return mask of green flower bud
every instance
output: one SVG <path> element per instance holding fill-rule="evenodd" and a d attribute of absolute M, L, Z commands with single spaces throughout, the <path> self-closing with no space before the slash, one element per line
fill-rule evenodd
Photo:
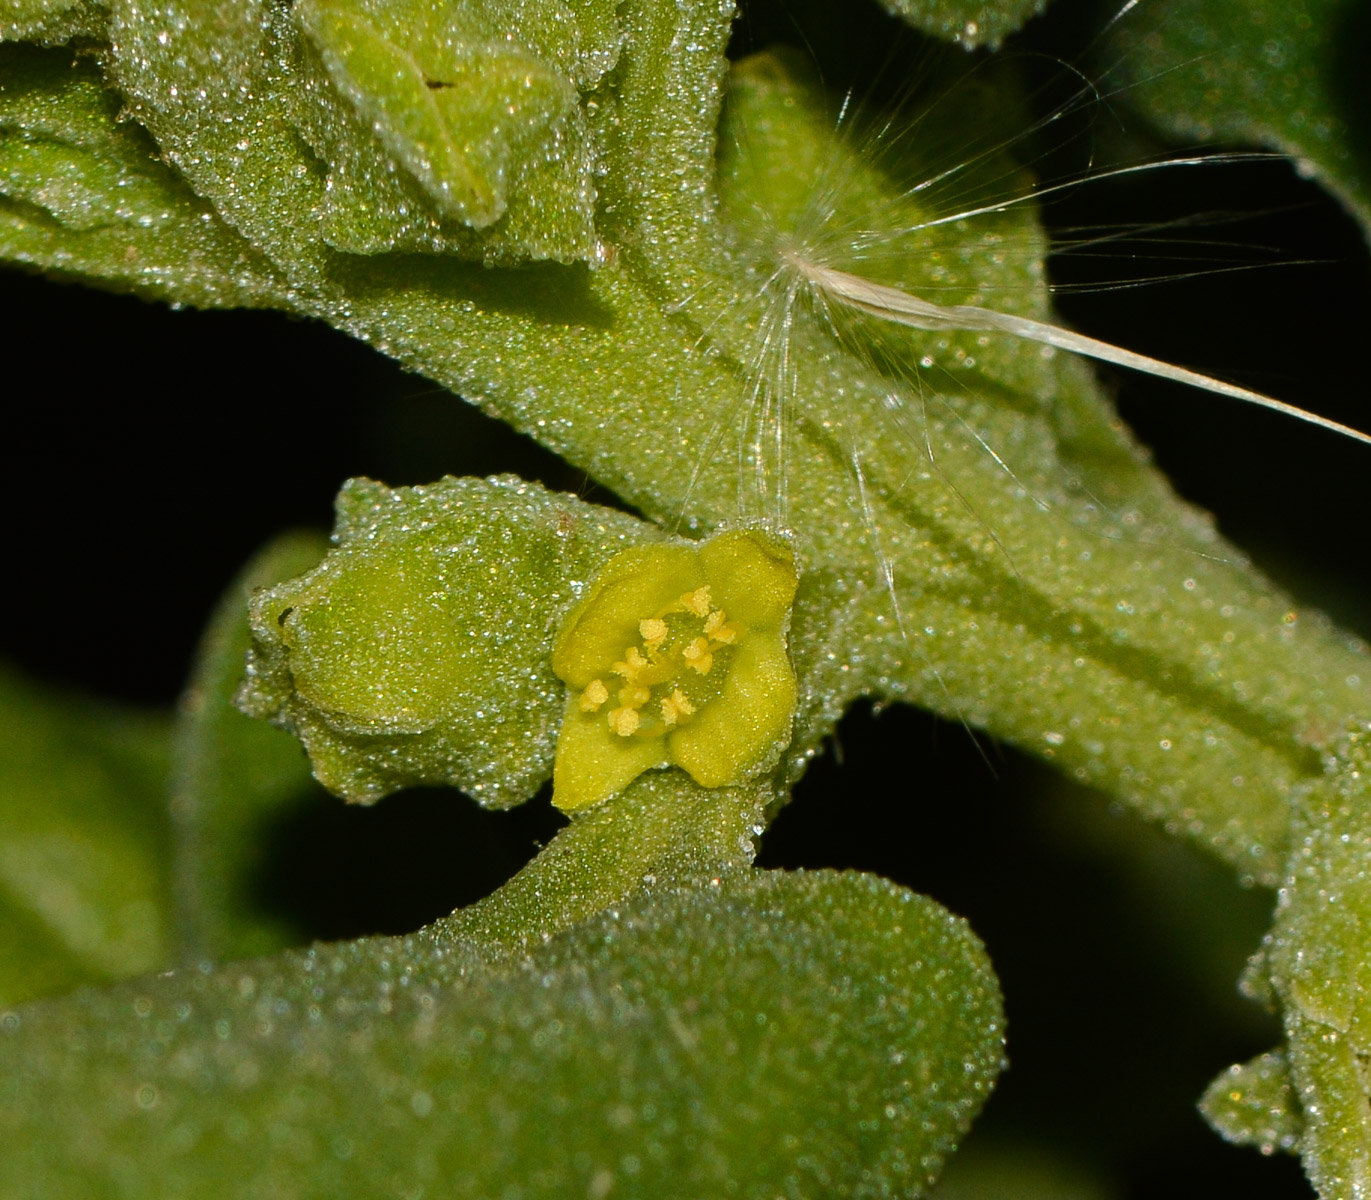
<path fill-rule="evenodd" d="M 255 595 L 251 610 L 253 644 L 239 706 L 292 731 L 306 746 L 316 777 L 334 793 L 367 804 L 399 788 L 417 785 L 455 785 L 489 808 L 520 803 L 539 790 L 552 765 L 564 690 L 548 664 L 556 632 L 586 583 L 623 546 L 661 535 L 652 525 L 513 478 L 492 480 L 448 479 L 423 487 L 391 489 L 367 480 L 351 480 L 339 497 L 335 547 L 315 570 Z"/>

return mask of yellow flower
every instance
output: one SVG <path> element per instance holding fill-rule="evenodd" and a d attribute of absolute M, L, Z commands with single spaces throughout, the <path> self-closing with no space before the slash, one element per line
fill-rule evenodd
<path fill-rule="evenodd" d="M 698 545 L 653 545 L 629 549 L 612 558 L 567 620 L 552 655 L 552 668 L 571 690 L 556 752 L 553 802 L 567 812 L 590 807 L 619 792 L 645 770 L 676 765 L 705 788 L 737 783 L 773 764 L 788 741 L 796 703 L 796 683 L 784 641 L 798 581 L 793 556 L 784 541 L 755 530 L 723 533 Z"/>

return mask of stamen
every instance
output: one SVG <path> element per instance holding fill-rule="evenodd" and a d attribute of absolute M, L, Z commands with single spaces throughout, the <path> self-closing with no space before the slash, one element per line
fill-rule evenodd
<path fill-rule="evenodd" d="M 604 683 L 597 678 L 587 686 L 580 699 L 580 708 L 582 712 L 595 712 L 608 700 L 609 693 Z"/>
<path fill-rule="evenodd" d="M 651 693 L 649 689 L 640 685 L 629 684 L 620 690 L 618 696 L 620 705 L 636 709 L 640 708 L 650 699 Z"/>
<path fill-rule="evenodd" d="M 690 593 L 683 594 L 680 598 L 680 603 L 690 612 L 699 617 L 704 617 L 709 613 L 711 605 L 710 589 L 707 584 Z"/>
<path fill-rule="evenodd" d="M 732 644 L 736 641 L 740 631 L 736 624 L 725 624 L 725 612 L 720 609 L 715 609 L 709 615 L 705 622 L 704 631 L 715 644 Z"/>
<path fill-rule="evenodd" d="M 682 655 L 687 665 L 702 675 L 708 674 L 713 664 L 713 656 L 710 652 L 707 640 L 703 637 L 698 637 L 683 649 Z"/>
<path fill-rule="evenodd" d="M 622 707 L 611 711 L 609 715 L 609 723 L 612 730 L 621 737 L 628 737 L 635 733 L 639 727 L 641 719 L 637 709 Z"/>
<path fill-rule="evenodd" d="M 664 724 L 668 726 L 673 726 L 683 719 L 695 714 L 696 707 L 678 688 L 673 690 L 671 696 L 661 699 L 660 706 Z"/>
<path fill-rule="evenodd" d="M 612 672 L 619 675 L 628 682 L 635 680 L 641 670 L 649 665 L 647 660 L 636 647 L 630 647 L 626 653 L 624 661 L 617 662 L 611 667 Z"/>

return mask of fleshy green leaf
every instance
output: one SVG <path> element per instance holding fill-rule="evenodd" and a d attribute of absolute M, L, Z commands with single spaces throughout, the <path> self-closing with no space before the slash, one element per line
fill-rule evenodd
<path fill-rule="evenodd" d="M 1371 1190 L 1371 1114 L 1364 1066 L 1371 1051 L 1371 959 L 1367 952 L 1367 930 L 1371 928 L 1371 880 L 1365 867 L 1371 854 L 1371 725 L 1358 723 L 1329 762 L 1328 779 L 1308 789 L 1297 805 L 1290 870 L 1282 890 L 1276 923 L 1265 948 L 1265 964 L 1282 1005 L 1288 1043 L 1289 1071 L 1305 1122 L 1300 1147 L 1306 1171 L 1322 1197 L 1332 1200 L 1355 1197 Z"/>
<path fill-rule="evenodd" d="M 602 806 L 578 816 L 528 866 L 490 896 L 435 923 L 429 932 L 440 939 L 476 942 L 491 953 L 528 950 L 580 922 L 660 884 L 683 885 L 735 876 L 750 871 L 767 809 L 775 806 L 777 798 L 770 780 L 755 781 L 746 787 L 701 788 L 679 770 L 645 773 Z"/>
<path fill-rule="evenodd" d="M 327 204 L 327 171 L 301 142 L 327 113 L 308 107 L 335 103 L 309 87 L 309 70 L 300 60 L 300 34 L 285 8 L 262 0 L 229 4 L 206 0 L 166 0 L 154 10 L 128 0 L 113 6 L 114 76 L 137 116 L 200 193 L 212 199 L 229 222 L 260 245 L 302 286 L 319 286 L 319 271 L 362 272 L 349 286 L 362 286 L 371 273 L 412 286 L 411 264 L 349 264 L 334 260 L 316 234 Z M 681 6 L 638 0 L 617 13 L 623 47 L 616 59 L 603 7 L 578 4 L 582 22 L 556 20 L 562 9 L 550 9 L 528 29 L 569 76 L 586 85 L 614 66 L 617 88 L 584 109 L 600 155 L 610 155 L 598 188 L 608 235 L 644 236 L 642 201 L 651 195 L 660 204 L 651 221 L 651 240 L 664 250 L 678 232 L 696 228 L 711 209 L 712 152 L 730 13 L 712 0 L 693 0 Z M 501 21 L 519 21 L 525 4 L 500 5 Z M 530 299 L 526 286 L 517 288 L 522 306 Z M 558 290 L 566 293 L 567 281 L 558 277 Z M 631 162 L 632 172 L 611 169 Z"/>
<path fill-rule="evenodd" d="M 75 39 L 103 40 L 108 20 L 108 8 L 98 0 L 0 0 L 0 41 L 29 41 L 49 45 L 56 45 Z"/>
<path fill-rule="evenodd" d="M 110 75 L 124 94 L 126 109 L 150 131 L 166 159 L 181 169 L 193 189 L 213 203 L 222 217 L 298 280 L 327 268 L 332 256 L 318 237 L 327 172 L 292 125 L 293 95 L 304 81 L 299 66 L 288 60 L 298 51 L 298 35 L 286 11 L 256 0 L 166 0 L 155 6 L 120 0 L 112 5 Z"/>
<path fill-rule="evenodd" d="M 121 103 L 88 60 L 73 62 L 71 51 L 0 45 L 0 253 L 5 259 L 54 272 L 97 278 L 105 285 L 155 298 L 207 307 L 290 306 L 290 289 L 265 259 L 219 220 L 211 207 L 160 161 L 156 146 L 134 123 L 118 121 Z"/>
<path fill-rule="evenodd" d="M 1360 220 L 1364 230 L 1371 229 L 1371 126 L 1368 122 L 1368 94 L 1361 52 L 1371 31 L 1366 6 L 1358 0 L 1163 0 L 1140 6 L 1137 20 L 1120 25 L 1115 44 L 1132 79 L 1147 81 L 1164 74 L 1163 86 L 1138 86 L 1131 101 L 1172 136 L 1206 142 L 1232 142 L 1267 145 L 1291 156 L 1303 172 L 1319 180 Z"/>
<path fill-rule="evenodd" d="M 1368 700 L 1365 659 L 1313 615 L 1300 616 L 1173 496 L 1119 436 L 1079 364 L 975 337 L 904 340 L 909 355 L 925 350 L 954 378 L 943 394 L 918 400 L 856 355 L 845 355 L 801 313 L 787 345 L 799 409 L 781 430 L 787 454 L 782 517 L 801 535 L 806 569 L 792 642 L 801 685 L 797 754 L 815 745 L 850 698 L 865 691 L 919 701 L 1024 745 L 1214 846 L 1261 880 L 1278 877 L 1290 788 L 1319 771 L 1304 742 Z M 720 438 L 750 446 L 747 422 L 765 419 L 755 389 L 752 297 L 764 276 L 706 284 L 709 241 L 687 211 L 663 200 L 659 244 L 625 242 L 619 267 L 598 270 L 580 291 L 565 276 L 444 273 L 406 284 L 375 272 L 356 276 L 346 323 L 548 441 L 665 522 L 683 511 L 704 526 L 734 517 L 748 498 L 732 454 L 716 452 Z M 818 163 L 870 212 L 890 209 L 882 178 L 831 137 L 804 86 L 765 61 L 739 70 L 732 97 L 722 184 L 728 212 L 755 209 L 770 197 L 749 192 L 746 156 L 772 151 L 801 179 Z M 1040 237 L 1020 209 L 973 244 L 913 244 L 900 264 L 917 292 L 921 276 L 947 300 L 986 289 L 1034 314 L 1046 311 L 1034 264 L 996 249 Z M 880 563 L 889 563 L 901 613 L 918 615 L 902 630 Z M 982 446 L 1014 447 L 1011 477 Z M 679 304 L 713 295 L 697 324 Z M 924 459 L 923 413 L 937 469 Z M 868 509 L 852 474 L 858 454 Z M 1159 523 L 1140 532 L 1140 513 Z M 890 398 L 909 407 L 891 417 Z M 701 354 L 702 329 L 715 353 Z"/>
<path fill-rule="evenodd" d="M 1292 1153 L 1299 1144 L 1303 1124 L 1286 1054 L 1281 1050 L 1260 1055 L 1247 1063 L 1234 1065 L 1217 1077 L 1206 1091 L 1200 1108 L 1210 1123 L 1227 1141 L 1256 1146 L 1264 1155 L 1279 1150 Z"/>
<path fill-rule="evenodd" d="M 278 950 L 296 939 L 278 921 L 253 909 L 249 888 L 270 817 L 311 788 L 307 760 L 294 738 L 240 713 L 231 701 L 241 682 L 251 640 L 246 606 L 253 591 L 297 574 L 318 563 L 328 547 L 320 536 L 302 533 L 283 536 L 255 557 L 225 593 L 204 635 L 190 685 L 181 700 L 176 729 L 170 799 L 175 845 L 173 877 L 181 961 L 225 960 Z"/>
<path fill-rule="evenodd" d="M 13 258 L 200 303 L 240 293 L 288 305 L 355 333 L 545 441 L 660 522 L 702 534 L 741 515 L 771 517 L 796 537 L 805 569 L 791 633 L 801 694 L 792 765 L 804 762 L 854 695 L 914 700 L 1010 739 L 1223 853 L 1251 878 L 1278 882 L 1298 813 L 1286 906 L 1265 960 L 1286 1013 L 1291 1074 L 1307 1108 L 1306 1161 L 1327 1197 L 1371 1188 L 1364 1087 L 1365 904 L 1364 753 L 1352 744 L 1327 780 L 1321 767 L 1350 716 L 1371 712 L 1367 653 L 1272 589 L 1150 470 L 1078 364 L 981 335 L 890 333 L 810 307 L 785 264 L 806 253 L 943 301 L 985 302 L 1044 318 L 1043 237 L 1026 207 L 997 204 L 985 181 L 1018 180 L 1015 165 L 995 155 L 966 168 L 932 154 L 920 136 L 882 149 L 835 135 L 831 103 L 779 58 L 735 66 L 722 138 L 715 144 L 730 14 L 711 0 L 628 0 L 589 42 L 599 76 L 579 75 L 583 29 L 530 48 L 574 84 L 597 185 L 595 266 L 490 269 L 435 255 L 348 255 L 329 183 L 347 163 L 378 188 L 388 155 L 433 204 L 433 186 L 400 161 L 428 136 L 368 55 L 414 54 L 400 31 L 359 52 L 337 28 L 308 44 L 285 3 L 236 0 L 120 0 L 112 17 L 110 73 L 136 117 L 205 203 L 196 213 L 223 243 L 188 242 L 149 277 L 116 258 L 114 240 L 78 254 L 110 217 L 113 186 L 146 200 L 111 99 L 79 107 L 96 82 L 67 56 L 42 58 L 37 95 L 56 97 L 56 134 L 24 113 L 4 125 Z M 1223 4 L 1198 60 L 1242 135 L 1295 146 L 1364 209 L 1358 153 L 1335 139 L 1360 129 L 1326 85 L 1327 47 L 1359 44 L 1330 30 L 1347 7 L 1287 8 L 1242 6 L 1243 21 L 1295 22 L 1259 44 Z M 598 881 L 574 853 L 552 902 L 526 882 L 480 909 L 512 941 L 534 911 L 554 930 L 631 892 L 650 870 L 635 856 Z M 981 129 L 1017 111 L 1013 91 L 991 89 L 939 112 L 937 145 L 982 147 Z M 614 821 L 679 775 L 653 773 L 558 837 L 557 846 L 617 846 Z M 764 801 L 724 789 L 709 798 L 704 825 L 734 838 L 742 809 Z M 521 794 L 545 771 L 548 742 L 531 737 L 523 766 L 496 765 Z M 1291 91 L 1264 82 L 1252 54 L 1287 55 Z M 669 857 L 670 839 L 693 828 L 678 810 L 649 848 Z M 251 242 L 261 273 L 235 267 L 222 245 Z M 1162 70 L 1191 55 L 1161 30 Z M 381 1021 L 355 1038 L 395 1044 L 396 1030 Z M 363 228 L 353 249 L 409 236 Z M 1282 97 L 1269 129 L 1263 95 L 1243 101 L 1243 87 Z M 72 122 L 92 115 L 94 160 Z M 173 178 L 140 142 L 153 181 Z M 161 1104 L 163 1084 L 122 1093 Z M 311 71 L 310 44 L 338 60 Z M 22 84 L 33 58 L 5 57 Z M 515 135 L 481 152 L 519 154 Z M 19 1138 L 40 1157 L 54 1138 Z M 271 1110 L 288 1136 L 296 1115 Z M 210 1147 L 204 1171 L 228 1156 Z M 308 1055 L 281 1069 L 307 1072 Z"/>
<path fill-rule="evenodd" d="M 510 478 L 501 480 L 449 479 L 427 487 L 391 490 L 369 481 L 353 480 L 340 495 L 336 547 L 315 571 L 259 594 L 252 605 L 253 653 L 242 701 L 247 711 L 292 729 L 306 745 L 319 781 L 347 799 L 369 802 L 410 783 L 444 783 L 461 788 L 486 806 L 507 807 L 529 798 L 549 776 L 555 735 L 565 701 L 565 690 L 548 661 L 556 630 L 578 594 L 608 557 L 630 541 L 660 538 L 660 532 L 632 518 Z"/>
<path fill-rule="evenodd" d="M 796 756 L 816 746 L 850 698 L 865 693 L 916 701 L 1024 746 L 1210 845 L 1261 881 L 1279 878 L 1290 790 L 1320 772 L 1310 746 L 1371 702 L 1365 654 L 1271 588 L 1144 464 L 1079 363 L 980 335 L 880 335 L 880 365 L 801 306 L 786 328 L 784 376 L 775 376 L 763 284 L 775 267 L 790 200 L 767 189 L 764 156 L 785 164 L 787 181 L 814 179 L 822 234 L 838 240 L 854 221 L 879 220 L 882 280 L 947 301 L 993 299 L 1029 316 L 1049 315 L 1040 259 L 1046 243 L 1026 207 L 991 207 L 974 231 L 924 224 L 1015 173 L 1003 159 L 984 158 L 968 173 L 920 159 L 920 139 L 900 140 L 878 164 L 840 136 L 815 88 L 774 58 L 736 67 L 715 190 L 714 124 L 727 20 L 710 3 L 628 5 L 614 91 L 591 124 L 605 154 L 601 236 L 618 250 L 595 272 L 546 266 L 507 273 L 435 258 L 331 257 L 313 233 L 324 181 L 289 130 L 290 90 L 274 73 L 281 53 L 264 10 L 240 5 L 217 24 L 202 0 L 168 0 L 179 16 L 155 22 L 130 8 L 119 75 L 169 156 L 312 297 L 311 308 L 548 443 L 652 516 L 699 532 L 750 511 L 776 514 L 798 537 L 807 561 L 792 641 L 801 683 Z M 1002 123 L 1008 98 L 991 86 L 973 102 L 940 106 L 941 145 L 980 145 L 988 114 Z M 899 185 L 922 178 L 937 183 L 910 193 Z M 213 56 L 196 28 L 214 27 Z"/>
<path fill-rule="evenodd" d="M 0 1004 L 11 1005 L 34 996 L 64 991 L 82 983 L 114 980 L 160 968 L 170 958 L 168 836 L 163 797 L 167 770 L 168 725 L 164 717 L 126 711 L 40 690 L 7 670 L 0 672 Z"/>
<path fill-rule="evenodd" d="M 323 209 L 324 237 L 338 249 L 366 253 L 398 249 L 453 251 L 480 258 L 553 258 L 570 263 L 594 254 L 594 155 L 573 74 L 584 88 L 593 85 L 616 58 L 619 37 L 610 5 L 582 5 L 587 21 L 569 6 L 551 5 L 540 21 L 527 22 L 527 4 L 442 5 L 349 0 L 303 0 L 291 12 L 312 45 L 299 62 L 308 74 L 317 54 L 322 70 L 297 113 L 313 146 L 330 166 Z M 543 40 L 552 58 L 532 48 Z"/>
<path fill-rule="evenodd" d="M 266 1192 L 365 1197 L 441 1186 L 456 1195 L 497 1195 L 517 1178 L 525 1196 L 694 1195 L 912 1196 L 922 1190 L 983 1100 L 1000 1064 L 1002 1020 L 996 987 L 980 946 L 964 925 L 931 902 L 869 876 L 750 874 L 715 887 L 665 890 L 599 918 L 504 966 L 484 966 L 471 947 L 416 938 L 364 941 L 209 971 L 189 971 L 27 1009 L 0 1025 L 0 1122 L 9 1151 L 0 1158 L 0 1190 L 12 1196 L 239 1196 Z"/>
<path fill-rule="evenodd" d="M 947 0 L 880 0 L 886 9 L 920 31 L 971 48 L 983 46 L 995 47 L 1007 36 L 1019 28 L 1030 18 L 1046 9 L 1047 0 Z"/>

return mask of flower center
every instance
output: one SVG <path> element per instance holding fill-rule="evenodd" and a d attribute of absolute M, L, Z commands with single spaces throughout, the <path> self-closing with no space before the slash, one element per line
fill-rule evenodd
<path fill-rule="evenodd" d="M 640 641 L 627 647 L 620 661 L 613 663 L 609 678 L 596 678 L 583 690 L 578 703 L 582 713 L 605 711 L 610 730 L 622 737 L 661 735 L 664 730 L 688 723 L 698 710 L 717 696 L 742 628 L 728 621 L 723 610 L 712 606 L 709 585 L 681 595 L 677 601 L 638 623 Z"/>

